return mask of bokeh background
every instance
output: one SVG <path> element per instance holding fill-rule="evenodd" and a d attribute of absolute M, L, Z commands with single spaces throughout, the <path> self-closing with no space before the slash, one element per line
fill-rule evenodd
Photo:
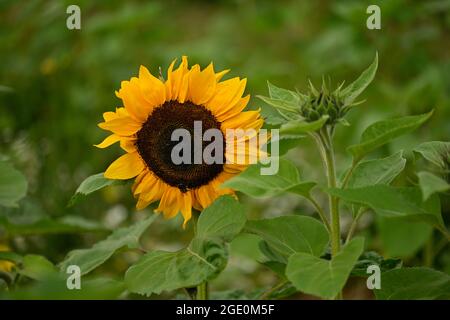
<path fill-rule="evenodd" d="M 407 169 L 395 183 L 411 182 L 412 148 L 421 142 L 432 140 L 449 140 L 450 130 L 450 0 L 330 1 L 271 1 L 265 0 L 195 1 L 22 1 L 0 0 L 0 155 L 24 173 L 29 183 L 28 193 L 17 209 L 0 208 L 0 215 L 7 218 L 0 227 L 0 242 L 17 252 L 42 254 L 55 263 L 62 260 L 68 251 L 89 246 L 106 236 L 108 231 L 150 214 L 151 210 L 136 212 L 129 186 L 110 187 L 87 197 L 70 208 L 67 204 L 80 183 L 91 174 L 102 172 L 122 152 L 117 145 L 102 151 L 92 147 L 106 136 L 97 126 L 104 113 L 122 104 L 114 95 L 121 81 L 136 75 L 141 63 L 157 74 L 160 66 L 165 71 L 173 59 L 187 54 L 191 62 L 205 66 L 212 60 L 217 70 L 231 68 L 230 76 L 247 77 L 252 107 L 266 107 L 255 95 L 267 95 L 266 80 L 284 88 L 305 90 L 309 79 L 319 85 L 323 75 L 331 77 L 332 82 L 351 81 L 370 64 L 378 51 L 380 60 L 376 78 L 362 97 L 366 102 L 351 111 L 348 117 L 351 126 L 338 128 L 336 132 L 339 173 L 344 170 L 351 159 L 345 151 L 346 146 L 359 140 L 359 135 L 368 124 L 380 119 L 403 115 L 425 113 L 434 107 L 435 113 L 428 123 L 413 134 L 397 140 L 372 156 L 379 157 L 403 149 L 409 160 Z M 369 246 L 387 257 L 401 257 L 406 265 L 429 265 L 424 253 L 432 231 L 429 227 L 416 223 L 395 225 L 369 215 L 363 220 L 364 234 L 370 239 Z M 242 236 L 233 242 L 230 262 L 224 273 L 212 283 L 213 291 L 241 290 L 246 293 L 276 283 L 275 275 L 255 261 L 261 258 L 255 239 L 250 236 Z M 250 218 L 269 217 L 284 214 L 314 214 L 306 202 L 292 195 L 268 199 L 250 199 L 240 195 Z M 180 219 L 166 221 L 159 219 L 144 236 L 143 247 L 177 250 L 191 238 L 191 229 L 182 231 Z M 306 139 L 286 155 L 297 164 L 303 177 L 322 179 L 319 158 L 310 141 Z M 135 253 L 117 255 L 95 272 L 120 279 L 130 263 L 137 258 Z M 366 29 L 366 8 L 370 3 L 381 6 L 382 30 Z M 81 7 L 81 30 L 68 30 L 66 9 L 72 3 Z M 450 273 L 450 253 L 447 246 L 431 263 L 436 268 Z M 372 297 L 356 279 L 345 292 L 349 298 Z M 41 221 L 70 221 L 76 221 L 79 231 L 56 226 L 36 227 Z M 344 207 L 343 226 L 344 232 L 350 222 Z M 450 205 L 444 202 L 444 218 L 448 219 Z"/>

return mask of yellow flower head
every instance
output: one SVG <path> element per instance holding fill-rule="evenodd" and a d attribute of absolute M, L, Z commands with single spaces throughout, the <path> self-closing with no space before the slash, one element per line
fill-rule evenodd
<path fill-rule="evenodd" d="M 4 260 L 0 260 L 0 271 L 9 272 L 11 271 L 14 266 L 14 263 Z M 0 245 L 0 252 L 5 252 L 10 251 L 10 249 L 7 245 L 1 244 Z"/>
<path fill-rule="evenodd" d="M 174 71 L 175 61 L 169 66 L 166 81 L 156 78 L 144 66 L 140 66 L 139 75 L 121 83 L 121 88 L 116 94 L 123 102 L 124 107 L 117 108 L 115 112 L 107 112 L 103 114 L 104 121 L 98 126 L 113 133 L 96 147 L 105 148 L 117 142 L 126 153 L 111 164 L 103 175 L 110 179 L 136 179 L 131 191 L 137 199 L 137 209 L 144 208 L 154 201 L 160 200 L 157 212 L 162 212 L 166 218 L 172 218 L 181 212 L 186 223 L 191 217 L 192 208 L 201 210 L 208 206 L 220 195 L 234 193 L 229 189 L 220 187 L 221 183 L 245 169 L 247 164 L 237 164 L 233 161 L 225 161 L 221 164 L 215 163 L 209 164 L 204 161 L 190 164 L 174 164 L 171 160 L 171 152 L 176 142 L 171 141 L 171 135 L 175 129 L 182 128 L 190 132 L 194 132 L 194 122 L 201 122 L 203 131 L 210 129 L 219 129 L 222 133 L 224 142 L 223 157 L 231 160 L 240 153 L 244 153 L 244 157 L 256 151 L 250 147 L 242 149 L 234 148 L 236 141 L 228 136 L 228 129 L 254 129 L 257 133 L 263 124 L 259 111 L 243 111 L 249 100 L 249 95 L 243 97 L 247 79 L 234 78 L 223 81 L 219 81 L 229 70 L 216 73 L 212 63 L 202 71 L 198 64 L 189 68 L 187 58 L 183 57 L 180 65 Z M 244 140 L 252 137 L 244 136 Z"/>

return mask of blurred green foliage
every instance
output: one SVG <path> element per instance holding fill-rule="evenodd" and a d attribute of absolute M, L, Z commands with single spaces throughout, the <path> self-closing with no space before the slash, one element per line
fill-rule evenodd
<path fill-rule="evenodd" d="M 248 77 L 248 93 L 267 95 L 266 80 L 278 86 L 306 91 L 309 78 L 314 84 L 320 84 L 322 75 L 329 76 L 335 85 L 343 80 L 352 81 L 373 59 L 375 52 L 379 53 L 379 68 L 375 79 L 361 98 L 368 100 L 349 113 L 350 127 L 339 127 L 337 133 L 338 164 L 341 174 L 351 159 L 344 147 L 359 141 L 360 134 L 367 125 L 382 118 L 423 113 L 435 108 L 434 116 L 423 128 L 382 148 L 374 157 L 381 157 L 404 148 L 407 156 L 418 143 L 430 140 L 448 140 L 450 136 L 450 0 L 414 1 L 410 0 L 368 1 L 270 1 L 266 0 L 166 1 L 24 1 L 2 0 L 0 7 L 0 156 L 11 161 L 26 176 L 29 183 L 28 195 L 15 209 L 0 208 L 0 215 L 9 217 L 18 223 L 32 223 L 42 219 L 75 216 L 101 222 L 104 227 L 112 229 L 137 216 L 129 186 L 110 187 L 90 196 L 73 207 L 66 206 L 80 183 L 89 175 L 103 171 L 121 152 L 118 146 L 103 151 L 92 147 L 104 138 L 104 133 L 96 126 L 104 112 L 122 104 L 114 95 L 121 82 L 137 74 L 139 65 L 144 64 L 156 75 L 162 67 L 163 73 L 173 59 L 188 55 L 191 63 L 200 63 L 203 67 L 213 60 L 216 70 L 231 68 L 230 76 Z M 7 242 L 15 251 L 42 254 L 54 262 L 61 261 L 69 250 L 87 246 L 104 237 L 104 232 L 12 237 L 7 238 L 0 228 L 0 242 Z M 242 258 L 248 252 L 254 252 L 255 241 L 254 237 L 239 237 L 239 245 L 231 245 L 236 257 L 214 285 L 221 289 L 248 289 L 272 281 L 273 275 L 252 260 Z M 255 217 L 313 211 L 302 201 L 292 195 L 258 201 L 242 197 L 249 209 L 249 217 Z M 144 246 L 175 250 L 190 240 L 190 230 L 181 231 L 179 220 L 165 221 L 158 219 Z M 299 150 L 288 154 L 297 164 L 303 177 L 315 178 L 319 163 L 317 153 L 306 139 Z M 370 245 L 384 253 L 407 252 L 406 263 L 422 258 L 416 243 L 413 249 L 383 247 L 383 239 L 390 234 L 387 229 L 380 240 L 375 235 Z M 369 4 L 379 4 L 382 15 L 382 30 L 366 29 L 366 9 Z M 67 30 L 66 25 L 66 7 L 77 3 L 81 9 L 81 30 Z M 120 256 L 98 272 L 109 274 L 124 271 L 135 257 Z M 450 270 L 450 254 L 447 249 L 437 262 L 437 268 Z M 368 219 L 368 237 L 381 224 Z M 444 202 L 443 219 L 448 219 L 450 204 Z M 253 98 L 250 103 L 253 109 L 265 103 Z M 399 179 L 408 179 L 408 167 Z"/>

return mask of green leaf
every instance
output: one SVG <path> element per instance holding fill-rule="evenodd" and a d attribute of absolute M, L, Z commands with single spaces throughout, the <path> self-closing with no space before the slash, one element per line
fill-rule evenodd
<path fill-rule="evenodd" d="M 304 253 L 296 253 L 290 257 L 287 265 L 286 274 L 288 278 L 299 291 L 324 298 L 332 299 L 342 290 L 352 270 L 364 248 L 364 238 L 355 238 L 345 245 L 337 255 L 330 260 L 324 260 L 310 254 Z"/>
<path fill-rule="evenodd" d="M 58 272 L 57 268 L 50 261 L 44 257 L 39 255 L 27 255 L 23 257 L 22 267 L 19 271 L 20 274 L 35 280 L 40 280 L 44 279 L 49 276 Z"/>
<path fill-rule="evenodd" d="M 249 220 L 246 225 L 244 231 L 248 233 L 256 234 L 264 240 L 275 253 L 283 256 L 287 259 L 291 255 L 295 253 L 301 252 L 310 254 L 314 256 L 321 256 L 324 252 L 328 244 L 329 240 L 328 232 L 321 222 L 313 218 L 305 216 L 283 216 L 270 219 L 253 220 Z"/>
<path fill-rule="evenodd" d="M 215 277 L 225 268 L 228 257 L 227 243 L 240 232 L 245 223 L 244 207 L 230 196 L 223 196 L 202 212 L 197 225 L 197 234 L 187 248 L 174 252 L 156 251 L 150 252 L 141 257 L 138 262 L 128 269 L 125 276 L 125 281 L 129 291 L 147 295 L 154 293 L 158 294 L 162 292 L 181 288 L 192 287 Z"/>
<path fill-rule="evenodd" d="M 383 251 L 388 257 L 402 257 L 406 258 L 414 256 L 425 244 L 430 237 L 433 229 L 430 225 L 423 222 L 411 221 L 403 217 L 397 218 L 390 218 L 379 216 L 376 219 L 376 223 L 380 238 Z"/>
<path fill-rule="evenodd" d="M 284 159 L 279 159 L 279 169 L 277 175 L 261 175 L 261 168 L 264 167 L 260 164 L 252 165 L 240 174 L 228 180 L 221 185 L 224 187 L 228 187 L 254 197 L 274 197 L 287 191 L 303 195 L 309 194 L 309 192 L 316 184 L 312 182 L 301 182 L 298 170 L 292 162 Z"/>
<path fill-rule="evenodd" d="M 306 97 L 296 92 L 278 87 L 267 81 L 269 93 L 269 96 L 273 99 L 285 101 L 285 102 L 289 103 L 294 106 L 298 106 L 305 98 Z"/>
<path fill-rule="evenodd" d="M 257 97 L 269 105 L 276 109 L 277 109 L 278 112 L 283 112 L 281 113 L 285 115 L 288 114 L 295 114 L 297 110 L 298 106 L 298 105 L 291 103 L 293 102 L 283 100 L 275 99 L 259 95 Z"/>
<path fill-rule="evenodd" d="M 0 251 L 0 261 L 8 261 L 18 264 L 22 263 L 23 259 L 24 258 L 20 255 L 14 252 L 6 251 Z"/>
<path fill-rule="evenodd" d="M 300 104 L 304 101 L 305 97 L 299 93 L 277 87 L 272 84 L 268 81 L 269 97 L 261 96 L 256 96 L 273 108 L 268 108 L 262 107 L 262 113 L 264 118 L 267 123 L 277 125 L 282 124 L 289 120 L 297 119 L 301 118 L 298 112 Z"/>
<path fill-rule="evenodd" d="M 70 200 L 68 206 L 74 205 L 82 196 L 86 196 L 94 192 L 104 188 L 108 186 L 115 185 L 123 183 L 123 181 L 117 180 L 111 180 L 104 177 L 104 172 L 96 174 L 90 176 L 83 181 L 77 189 L 75 193 Z"/>
<path fill-rule="evenodd" d="M 415 187 L 395 187 L 384 185 L 375 185 L 360 188 L 344 189 L 332 188 L 327 190 L 327 192 L 348 202 L 355 203 L 369 207 L 379 214 L 388 217 L 408 217 L 408 218 L 429 223 L 437 227 L 444 226 L 440 210 L 440 203 L 439 198 L 433 196 L 426 202 L 421 202 L 421 192 L 419 188 Z"/>
<path fill-rule="evenodd" d="M 323 127 L 323 126 L 327 121 L 330 116 L 326 115 L 315 121 L 309 122 L 304 121 L 306 120 L 296 120 L 290 121 L 282 125 L 279 132 L 281 136 L 285 136 L 289 137 L 290 136 L 295 137 L 304 135 L 306 133 L 316 131 Z"/>
<path fill-rule="evenodd" d="M 365 161 L 358 164 L 355 168 L 348 182 L 347 187 L 350 188 L 364 187 L 379 184 L 390 184 L 395 177 L 404 169 L 406 162 L 402 155 L 401 151 L 385 158 Z"/>
<path fill-rule="evenodd" d="M 427 172 L 419 172 L 417 173 L 419 180 L 419 184 L 423 197 L 424 202 L 433 194 L 450 190 L 450 184 L 443 179 L 431 173 Z"/>
<path fill-rule="evenodd" d="M 278 110 L 267 104 L 263 104 L 260 106 L 261 110 L 261 115 L 264 120 L 264 123 L 267 125 L 278 126 L 288 121 L 287 119 L 296 118 L 301 118 L 293 113 L 289 113 L 289 115 L 282 114 Z"/>
<path fill-rule="evenodd" d="M 283 156 L 284 155 L 290 150 L 296 147 L 301 143 L 304 141 L 304 137 L 296 136 L 281 136 L 276 140 L 274 139 L 268 142 L 267 150 L 273 150 L 272 147 L 272 143 L 278 143 L 278 152 L 279 156 Z"/>
<path fill-rule="evenodd" d="M 58 219 L 53 219 L 45 217 L 31 223 L 14 223 L 5 217 L 0 217 L 0 226 L 11 235 L 29 235 L 52 234 L 70 233 L 93 232 L 99 232 L 107 230 L 102 225 L 96 222 L 88 220 L 78 216 L 66 216 Z"/>
<path fill-rule="evenodd" d="M 344 99 L 346 105 L 352 104 L 357 97 L 361 94 L 372 81 L 374 79 L 378 66 L 378 53 L 376 53 L 375 59 L 369 67 L 352 83 L 341 91 L 341 95 Z"/>
<path fill-rule="evenodd" d="M 433 113 L 433 111 L 426 114 L 413 116 L 407 116 L 399 118 L 380 121 L 371 125 L 363 132 L 360 143 L 347 148 L 352 154 L 354 158 L 354 161 L 358 161 L 364 157 L 364 156 L 377 148 L 402 135 L 411 132 L 417 128 L 430 118 Z"/>
<path fill-rule="evenodd" d="M 17 207 L 17 202 L 25 196 L 27 192 L 28 184 L 25 178 L 22 173 L 18 171 L 12 166 L 8 163 L 0 160 L 0 206 L 13 207 Z"/>
<path fill-rule="evenodd" d="M 65 271 L 69 265 L 76 265 L 80 267 L 82 275 L 86 274 L 105 262 L 107 260 L 117 251 L 122 248 L 127 247 L 131 249 L 139 247 L 139 239 L 141 236 L 153 222 L 156 219 L 157 215 L 151 215 L 151 216 L 129 227 L 117 229 L 106 239 L 97 243 L 93 247 L 86 249 L 80 249 L 69 252 L 65 260 L 60 265 L 60 270 Z"/>
<path fill-rule="evenodd" d="M 377 253 L 373 251 L 364 252 L 360 257 L 353 269 L 351 273 L 352 276 L 368 277 L 370 274 L 367 273 L 367 268 L 372 265 L 376 265 L 380 267 L 381 272 L 385 272 L 389 270 L 401 267 L 402 263 L 402 259 L 385 259 Z"/>
<path fill-rule="evenodd" d="M 436 141 L 432 141 L 430 142 L 426 142 L 421 144 L 414 149 L 415 152 L 420 153 L 423 157 L 437 166 L 443 169 L 447 169 L 447 167 L 450 162 L 450 142 Z"/>
<path fill-rule="evenodd" d="M 154 293 L 159 294 L 163 291 L 169 291 L 185 287 L 193 287 L 213 277 L 225 267 L 227 258 L 227 254 L 223 245 L 211 241 L 201 242 L 194 240 L 195 245 L 177 252 L 155 251 L 149 253 L 145 255 L 134 265 L 127 270 L 125 277 L 125 281 L 129 290 L 136 293 L 148 295 Z"/>
<path fill-rule="evenodd" d="M 34 300 L 89 300 L 100 299 L 105 300 L 118 298 L 125 290 L 125 286 L 123 282 L 106 278 L 85 279 L 84 276 L 81 281 L 81 289 L 68 290 L 67 285 L 67 274 L 54 273 L 29 286 L 19 290 L 11 291 L 7 297 L 17 300 L 17 299 Z"/>
<path fill-rule="evenodd" d="M 243 213 L 243 209 L 242 205 L 231 197 L 226 196 L 218 198 L 212 205 L 208 207 L 201 213 L 197 223 L 197 233 L 196 237 L 201 238 L 220 238 L 227 242 L 231 241 L 242 229 L 245 226 L 246 218 Z M 216 213 L 220 211 L 220 215 Z"/>
<path fill-rule="evenodd" d="M 381 274 L 381 289 L 375 291 L 376 298 L 380 300 L 434 300 L 432 299 L 446 300 L 450 299 L 450 276 L 446 274 L 429 268 L 419 267 L 412 268 L 395 269 Z"/>

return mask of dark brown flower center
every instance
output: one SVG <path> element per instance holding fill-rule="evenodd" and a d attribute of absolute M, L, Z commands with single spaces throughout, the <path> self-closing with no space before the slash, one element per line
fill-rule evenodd
<path fill-rule="evenodd" d="M 204 141 L 198 135 L 194 135 L 194 122 L 200 121 L 203 133 L 209 129 L 220 129 L 220 124 L 211 112 L 202 106 L 196 105 L 190 102 L 180 103 L 176 101 L 168 101 L 153 111 L 141 128 L 137 133 L 137 140 L 136 144 L 139 153 L 150 170 L 166 183 L 172 186 L 177 187 L 183 192 L 207 184 L 216 177 L 223 171 L 223 159 L 220 163 L 206 164 L 202 156 L 200 163 L 194 163 L 194 143 L 198 143 L 202 146 L 201 151 L 203 156 L 203 149 L 212 141 Z M 185 129 L 190 133 L 191 145 L 190 163 L 175 164 L 172 158 L 172 150 L 181 141 L 172 141 L 172 133 L 177 129 Z M 223 152 L 225 152 L 225 139 L 222 139 L 223 143 Z M 224 154 L 220 157 L 225 160 Z"/>

